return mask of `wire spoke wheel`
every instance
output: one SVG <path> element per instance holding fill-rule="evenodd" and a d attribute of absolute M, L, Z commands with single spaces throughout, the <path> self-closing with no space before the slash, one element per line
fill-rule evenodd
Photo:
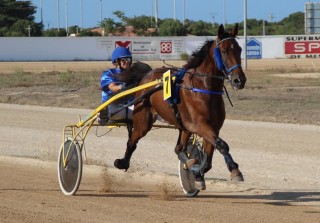
<path fill-rule="evenodd" d="M 178 166 L 179 174 L 179 178 L 181 186 L 185 195 L 189 197 L 196 197 L 199 192 L 199 186 L 196 182 L 196 177 L 193 172 L 188 169 L 185 165 L 185 164 L 180 161 L 179 162 Z M 195 158 L 196 159 L 201 163 L 203 159 L 202 144 L 198 141 L 197 140 L 194 144 L 193 142 L 193 138 L 190 138 L 187 147 L 187 154 L 189 154 L 189 158 L 191 159 Z"/>
<path fill-rule="evenodd" d="M 179 163 L 179 177 L 181 186 L 185 195 L 189 197 L 194 197 L 198 194 L 200 190 L 196 188 L 195 179 L 196 181 L 195 175 L 186 168 L 185 169 L 185 164 L 183 164 L 180 160 Z"/>
<path fill-rule="evenodd" d="M 75 141 L 76 142 L 71 142 L 73 141 L 69 139 L 61 146 L 58 159 L 58 178 L 60 187 L 62 191 L 65 195 L 74 195 L 77 191 L 80 184 L 81 179 L 82 175 L 82 158 L 79 144 Z M 65 162 L 66 161 L 64 166 L 64 160 L 66 158 Z"/>

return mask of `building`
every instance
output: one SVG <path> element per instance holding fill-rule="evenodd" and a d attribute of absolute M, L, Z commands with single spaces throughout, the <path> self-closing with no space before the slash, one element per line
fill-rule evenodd
<path fill-rule="evenodd" d="M 320 32 L 320 3 L 306 3 L 305 6 L 305 33 L 308 34 L 319 34 Z"/>

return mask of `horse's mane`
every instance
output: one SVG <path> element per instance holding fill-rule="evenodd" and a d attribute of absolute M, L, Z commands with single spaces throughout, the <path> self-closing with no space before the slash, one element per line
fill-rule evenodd
<path fill-rule="evenodd" d="M 198 67 L 206 58 L 207 56 L 208 58 L 208 53 L 214 41 L 215 40 L 207 40 L 200 49 L 197 50 L 192 53 L 186 65 L 185 64 L 185 68 L 189 69 Z"/>
<path fill-rule="evenodd" d="M 211 47 L 215 40 L 207 40 L 200 49 L 197 50 L 192 53 L 187 63 L 184 67 L 188 69 L 196 68 L 197 67 L 208 57 L 208 53 Z M 220 40 L 232 36 L 230 33 L 226 32 L 224 32 Z M 233 37 L 235 37 L 234 35 Z"/>

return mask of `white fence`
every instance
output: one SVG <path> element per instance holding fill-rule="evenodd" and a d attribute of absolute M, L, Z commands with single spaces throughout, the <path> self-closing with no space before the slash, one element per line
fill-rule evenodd
<path fill-rule="evenodd" d="M 190 53 L 200 47 L 207 40 L 216 38 L 214 37 L 119 37 L 0 37 L 0 61 L 89 61 L 110 60 L 113 49 L 118 46 L 122 46 L 129 47 L 135 60 L 179 60 L 182 53 Z M 257 37 L 248 37 L 247 46 L 247 55 L 249 59 L 274 58 L 320 58 L 320 36 L 259 36 Z M 244 48 L 244 37 L 238 39 L 239 44 Z"/>

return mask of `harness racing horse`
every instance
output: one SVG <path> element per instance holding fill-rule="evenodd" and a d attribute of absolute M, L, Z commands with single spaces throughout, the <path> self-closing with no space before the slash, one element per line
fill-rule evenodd
<path fill-rule="evenodd" d="M 202 169 L 204 173 L 208 171 L 212 168 L 212 159 L 215 148 L 224 156 L 228 168 L 231 173 L 231 180 L 242 181 L 243 177 L 238 167 L 229 153 L 229 148 L 227 143 L 219 137 L 219 132 L 225 120 L 225 107 L 223 98 L 224 80 L 229 80 L 233 89 L 243 89 L 246 82 L 246 78 L 241 66 L 241 48 L 236 40 L 236 36 L 238 32 L 238 24 L 233 27 L 232 32 L 226 32 L 222 24 L 219 26 L 216 40 L 206 41 L 200 50 L 194 51 L 187 63 L 182 69 L 170 68 L 176 78 L 172 92 L 176 92 L 174 100 L 166 101 L 163 98 L 163 86 L 153 89 L 149 88 L 138 92 L 135 97 L 141 99 L 135 103 L 133 115 L 133 130 L 129 137 L 125 154 L 122 159 L 116 159 L 114 163 L 115 167 L 127 170 L 130 165 L 130 160 L 139 140 L 145 136 L 151 129 L 158 115 L 170 124 L 176 126 L 179 130 L 179 136 L 175 150 L 179 160 L 185 164 L 190 171 L 200 172 L 198 161 L 188 157 L 185 150 L 191 135 L 195 133 L 204 139 L 204 152 L 207 156 Z M 169 68 L 158 68 L 148 73 L 139 84 L 147 83 L 160 78 Z"/>

